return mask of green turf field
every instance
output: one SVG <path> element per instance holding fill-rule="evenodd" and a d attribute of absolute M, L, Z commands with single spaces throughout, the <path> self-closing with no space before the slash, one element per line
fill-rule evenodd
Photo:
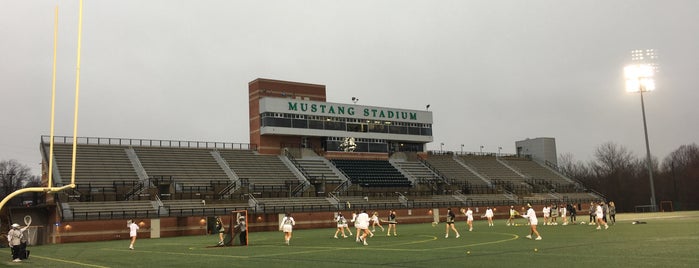
<path fill-rule="evenodd" d="M 676 212 L 667 213 L 620 214 L 615 225 L 606 230 L 595 230 L 594 226 L 583 225 L 555 226 L 538 226 L 544 240 L 536 241 L 523 238 L 529 231 L 522 218 L 518 220 L 521 226 L 509 227 L 504 225 L 504 220 L 497 220 L 495 227 L 488 227 L 485 221 L 476 221 L 473 232 L 468 232 L 463 221 L 458 222 L 461 238 L 455 239 L 453 233 L 448 239 L 444 239 L 444 223 L 433 227 L 429 224 L 398 225 L 398 237 L 387 237 L 385 233 L 377 232 L 373 238 L 368 239 L 368 247 L 356 243 L 353 238 L 333 239 L 334 229 L 296 230 L 290 246 L 285 246 L 282 232 L 257 232 L 251 234 L 250 245 L 246 247 L 209 247 L 217 242 L 217 236 L 194 236 L 153 239 L 138 239 L 134 250 L 128 250 L 128 240 L 39 246 L 29 247 L 32 253 L 29 260 L 21 263 L 11 263 L 8 248 L 3 248 L 6 252 L 5 259 L 0 262 L 1 267 L 260 267 L 467 267 L 699 267 L 699 212 Z M 648 224 L 630 224 L 635 220 L 644 221 Z"/>

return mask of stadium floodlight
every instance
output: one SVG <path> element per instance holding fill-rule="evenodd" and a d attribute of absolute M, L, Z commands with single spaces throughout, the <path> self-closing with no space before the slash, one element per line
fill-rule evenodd
<path fill-rule="evenodd" d="M 440 145 L 440 153 L 443 153 L 443 150 L 444 142 L 441 142 Z"/>
<path fill-rule="evenodd" d="M 655 82 L 653 77 L 656 70 L 651 65 L 647 64 L 636 64 L 632 65 L 629 65 L 624 68 L 624 73 L 626 80 L 626 92 L 644 92 L 651 91 L 655 90 Z"/>
<path fill-rule="evenodd" d="M 636 92 L 640 93 L 645 142 L 647 157 L 647 165 L 649 176 L 650 188 L 651 192 L 650 203 L 652 211 L 657 211 L 652 166 L 645 112 L 643 93 L 655 90 L 655 84 L 654 75 L 658 69 L 654 61 L 657 60 L 657 55 L 655 49 L 648 49 L 644 50 L 631 50 L 632 61 L 637 62 L 637 64 L 629 65 L 624 68 L 624 73 L 626 81 L 626 91 L 635 93 Z"/>

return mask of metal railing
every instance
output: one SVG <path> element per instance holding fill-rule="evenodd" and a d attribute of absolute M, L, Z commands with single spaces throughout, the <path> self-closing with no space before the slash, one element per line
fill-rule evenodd
<path fill-rule="evenodd" d="M 227 149 L 250 150 L 257 150 L 257 144 L 241 143 L 213 142 L 199 141 L 166 140 L 150 139 L 113 138 L 99 137 L 78 137 L 76 140 L 77 144 L 90 145 L 103 145 L 126 146 L 158 147 L 177 148 L 189 148 L 212 149 Z M 54 136 L 53 143 L 64 144 L 72 144 L 74 139 L 68 136 Z M 41 138 L 41 144 L 50 144 L 50 136 L 42 135 Z"/>

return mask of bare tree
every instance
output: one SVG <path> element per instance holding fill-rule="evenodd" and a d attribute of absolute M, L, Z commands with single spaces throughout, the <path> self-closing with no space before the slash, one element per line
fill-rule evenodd
<path fill-rule="evenodd" d="M 22 164 L 15 160 L 4 160 L 0 162 L 0 196 L 6 196 L 19 189 L 26 187 L 28 183 L 32 182 L 32 183 L 36 184 L 36 181 L 40 181 L 39 177 L 31 174 L 30 172 L 30 168 Z"/>
<path fill-rule="evenodd" d="M 683 145 L 666 157 L 663 162 L 661 168 L 661 172 L 657 185 L 658 191 L 658 197 L 660 200 L 673 201 L 673 209 L 686 210 L 692 210 L 699 209 L 699 197 L 696 193 L 696 189 L 699 189 L 699 147 L 695 143 L 688 145 Z"/>
<path fill-rule="evenodd" d="M 595 151 L 594 155 L 596 159 L 594 169 L 601 176 L 607 176 L 624 171 L 628 171 L 632 169 L 635 158 L 628 149 L 612 142 L 608 142 L 599 146 Z"/>
<path fill-rule="evenodd" d="M 572 153 L 565 153 L 560 155 L 558 161 L 558 165 L 559 171 L 568 177 L 574 179 L 582 181 L 589 177 L 590 173 L 590 169 L 584 163 L 579 161 L 575 161 Z"/>

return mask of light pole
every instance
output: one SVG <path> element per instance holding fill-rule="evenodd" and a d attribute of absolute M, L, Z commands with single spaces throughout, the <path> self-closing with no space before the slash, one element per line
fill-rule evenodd
<path fill-rule="evenodd" d="M 440 153 L 443 153 L 443 148 L 444 144 L 442 141 L 440 144 Z"/>
<path fill-rule="evenodd" d="M 657 211 L 655 192 L 652 168 L 651 155 L 650 151 L 646 120 L 643 93 L 651 91 L 655 89 L 655 82 L 653 78 L 655 71 L 654 67 L 649 64 L 635 64 L 626 66 L 624 70 L 626 81 L 626 92 L 640 92 L 641 101 L 643 124 L 647 157 L 647 165 L 649 176 L 651 194 L 650 201 L 651 208 L 653 211 Z M 631 52 L 635 60 L 637 53 L 642 53 L 643 51 L 636 50 Z M 651 58 L 654 58 L 653 50 L 646 50 L 646 53 L 652 54 Z M 640 60 L 644 59 L 641 55 Z"/>
<path fill-rule="evenodd" d="M 484 146 L 482 144 L 480 147 L 480 154 L 482 155 L 483 150 Z"/>
<path fill-rule="evenodd" d="M 501 152 L 502 147 L 498 147 L 498 155 L 500 155 L 500 150 Z"/>
<path fill-rule="evenodd" d="M 463 155 L 463 152 L 464 144 L 461 144 L 461 155 Z"/>

